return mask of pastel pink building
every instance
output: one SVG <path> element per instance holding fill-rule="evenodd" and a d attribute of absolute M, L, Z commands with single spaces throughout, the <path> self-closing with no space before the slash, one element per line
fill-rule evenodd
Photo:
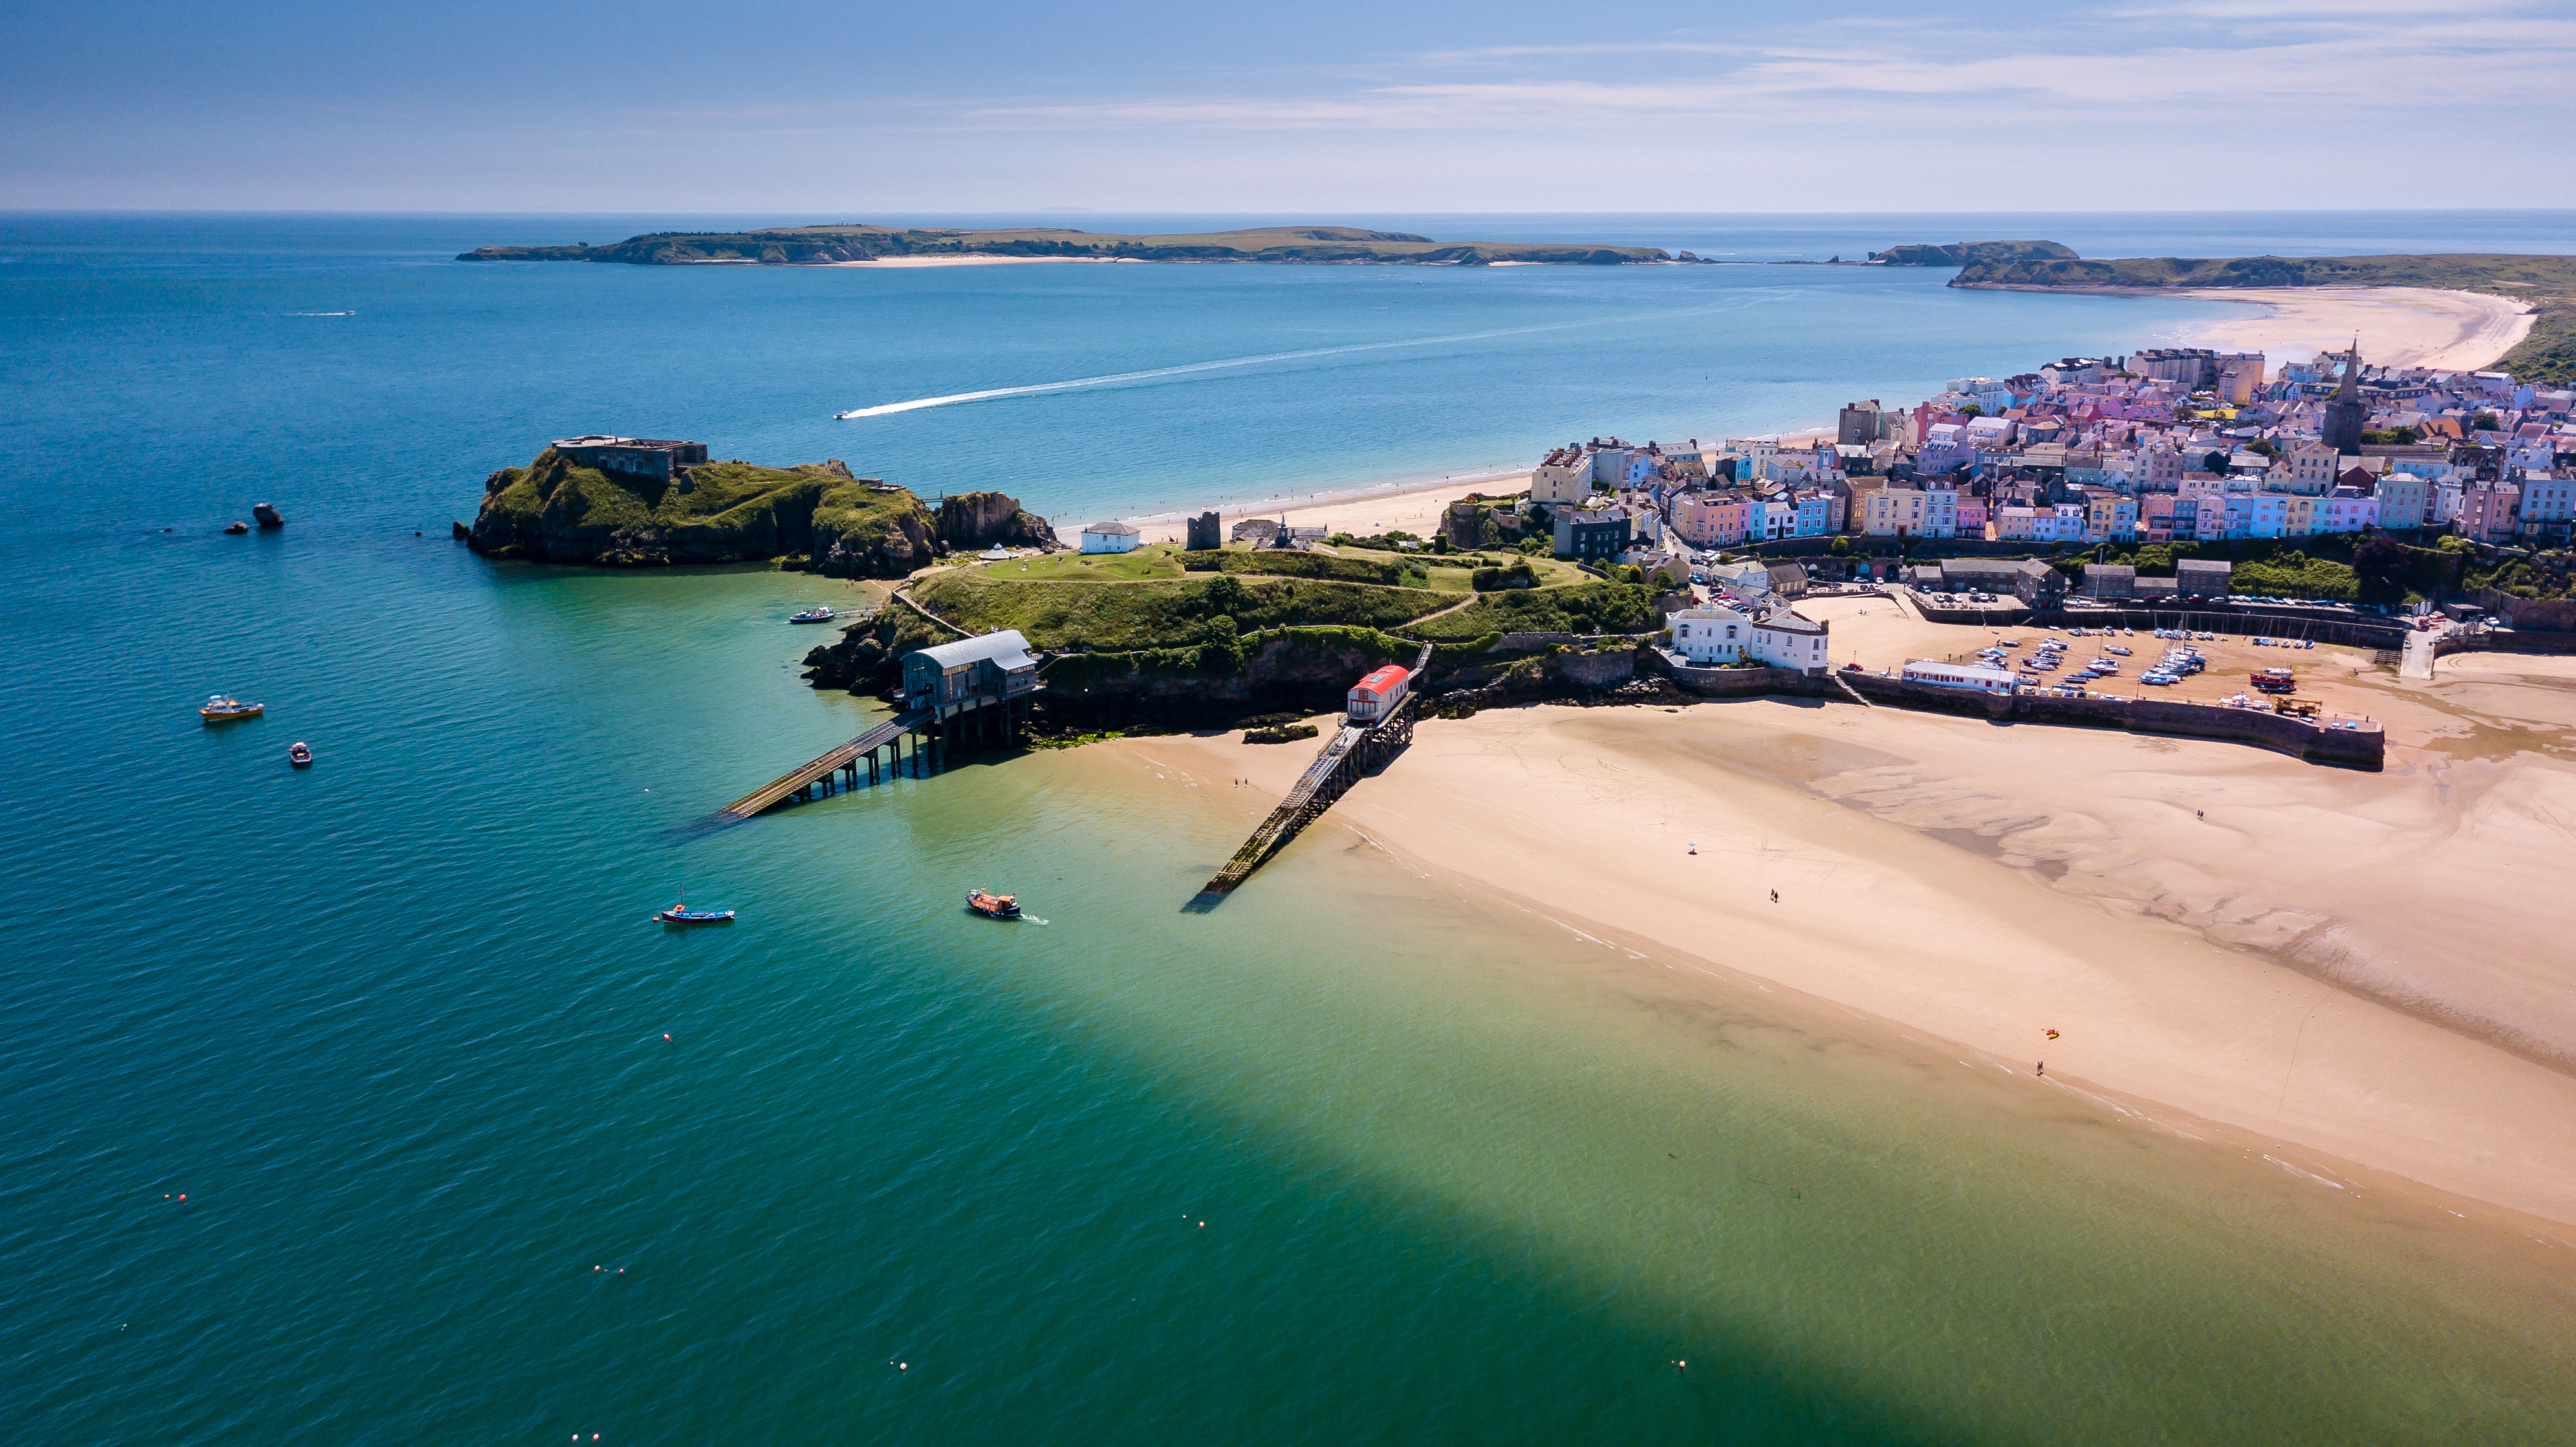
<path fill-rule="evenodd" d="M 1674 532 L 1685 541 L 1702 548 L 1740 544 L 1745 540 L 1749 519 L 1748 496 L 1739 492 L 1689 491 L 1674 498 L 1669 515 Z"/>

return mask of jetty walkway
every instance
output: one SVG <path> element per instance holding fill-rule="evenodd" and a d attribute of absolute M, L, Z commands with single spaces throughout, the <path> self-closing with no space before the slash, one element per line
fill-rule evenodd
<path fill-rule="evenodd" d="M 1360 779 L 1379 770 L 1411 739 L 1420 694 L 1410 687 L 1401 703 L 1375 724 L 1344 723 L 1251 837 L 1202 888 L 1197 900 L 1210 902 L 1232 892 Z M 1412 668 L 1411 681 L 1417 687 L 1433 656 L 1434 645 L 1425 643 Z"/>
<path fill-rule="evenodd" d="M 950 745 L 1006 747 L 1017 739 L 1032 696 L 1041 688 L 1024 639 L 1015 631 L 1003 631 L 908 653 L 902 660 L 902 710 L 856 737 L 786 773 L 717 811 L 717 821 L 743 821 L 789 800 L 800 802 L 869 782 L 910 770 L 917 778 L 944 766 Z"/>

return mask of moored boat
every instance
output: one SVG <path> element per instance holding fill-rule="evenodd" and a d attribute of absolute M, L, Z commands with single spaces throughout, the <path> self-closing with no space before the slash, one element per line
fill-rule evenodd
<path fill-rule="evenodd" d="M 299 741 L 290 745 L 287 752 L 292 767 L 299 769 L 309 768 L 313 761 L 313 753 L 309 746 L 303 742 Z"/>
<path fill-rule="evenodd" d="M 264 712 L 264 706 L 258 703 L 239 700 L 230 696 L 218 694 L 211 697 L 200 709 L 201 718 L 208 723 L 228 721 L 258 716 Z"/>
<path fill-rule="evenodd" d="M 799 624 L 810 624 L 830 622 L 836 617 L 835 611 L 827 605 L 818 605 L 792 615 L 789 622 Z"/>
<path fill-rule="evenodd" d="M 982 889 L 975 889 L 968 892 L 967 901 L 970 909 L 987 917 L 999 919 L 1016 919 L 1020 917 L 1021 911 L 1014 895 L 997 895 Z"/>
<path fill-rule="evenodd" d="M 670 908 L 656 913 L 654 919 L 669 925 L 685 925 L 729 923 L 735 919 L 735 911 L 730 909 L 712 910 L 693 910 L 686 907 L 684 896 Z"/>

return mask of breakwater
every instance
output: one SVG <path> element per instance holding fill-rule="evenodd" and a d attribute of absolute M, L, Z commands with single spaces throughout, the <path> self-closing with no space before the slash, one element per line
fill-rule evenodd
<path fill-rule="evenodd" d="M 1718 699 L 1775 695 L 1848 701 L 1855 694 L 1865 703 L 2013 723 L 2120 730 L 2135 733 L 2246 744 L 2287 754 L 2310 763 L 2375 771 L 2383 768 L 2385 737 L 2378 725 L 2351 721 L 2322 725 L 2263 711 L 2157 700 L 2078 699 L 2028 694 L 1997 696 L 1916 683 L 1871 673 L 1808 674 L 1781 668 L 1732 669 L 1691 667 L 1650 648 L 1637 653 L 1640 666 L 1671 681 L 1678 690 L 1703 698 Z"/>

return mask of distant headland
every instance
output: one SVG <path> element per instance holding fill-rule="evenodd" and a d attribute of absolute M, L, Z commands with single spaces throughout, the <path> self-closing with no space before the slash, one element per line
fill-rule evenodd
<path fill-rule="evenodd" d="M 1274 227 L 1199 234 L 1121 235 L 1052 228 L 981 230 L 897 228 L 856 224 L 767 229 L 736 233 L 653 233 L 602 246 L 483 247 L 459 255 L 464 261 L 579 261 L 643 265 L 734 264 L 757 265 L 848 265 L 890 260 L 952 260 L 977 259 L 1303 263 L 1307 264 L 1401 263 L 1432 265 L 1549 264 L 1619 265 L 1697 261 L 1687 252 L 1676 258 L 1658 248 L 1564 243 L 1442 242 L 1418 235 L 1329 226 Z"/>
<path fill-rule="evenodd" d="M 1900 246 L 1871 258 L 1890 265 L 1955 265 L 1962 268 L 1948 285 L 1961 288 L 2122 292 L 2307 288 L 2412 288 L 2479 293 L 2527 303 L 2534 316 L 2529 332 L 2494 365 L 2529 383 L 2576 382 L 2576 257 L 2512 254 L 2466 254 L 2288 257 L 2082 259 L 2070 248 L 2051 242 L 1986 242 L 1939 246 Z"/>

